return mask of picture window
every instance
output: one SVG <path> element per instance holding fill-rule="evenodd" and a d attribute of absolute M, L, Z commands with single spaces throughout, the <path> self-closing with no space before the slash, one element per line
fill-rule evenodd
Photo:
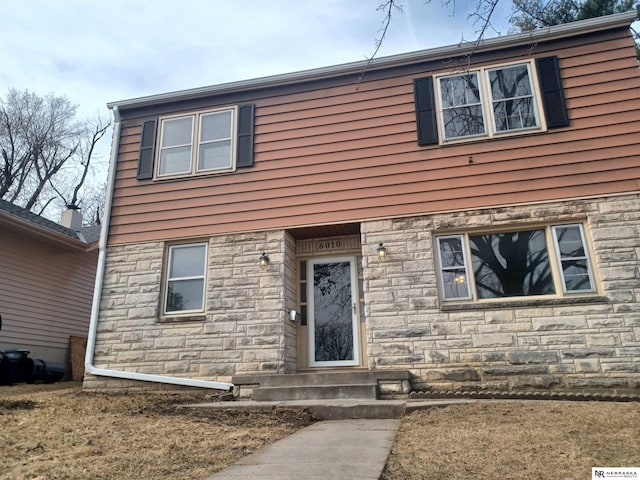
<path fill-rule="evenodd" d="M 564 295 L 596 291 L 592 268 L 582 224 L 571 224 L 523 230 L 490 233 L 449 235 L 436 237 L 439 263 L 439 278 L 443 300 L 482 300 L 506 298 L 558 295 L 561 290 Z"/>

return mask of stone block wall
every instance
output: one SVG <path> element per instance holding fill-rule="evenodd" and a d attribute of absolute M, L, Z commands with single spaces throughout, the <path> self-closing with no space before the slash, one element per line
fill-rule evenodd
<path fill-rule="evenodd" d="M 284 288 L 285 314 L 284 330 L 285 358 L 285 373 L 295 373 L 297 369 L 297 325 L 299 321 L 300 309 L 298 306 L 298 284 L 296 246 L 296 241 L 290 234 L 286 233 L 284 240 L 284 260 L 283 264 L 284 274 L 283 282 Z M 293 321 L 289 320 L 289 312 L 293 309 L 297 311 L 297 318 Z"/>
<path fill-rule="evenodd" d="M 413 373 L 414 388 L 427 390 L 610 389 L 621 391 L 640 388 L 640 197 L 636 195 L 622 196 L 480 210 L 437 215 L 367 222 L 361 225 L 364 269 L 364 287 L 369 368 L 373 369 L 406 368 Z M 566 297 L 551 300 L 524 298 L 502 303 L 450 304 L 439 299 L 434 258 L 434 235 L 453 231 L 576 221 L 584 221 L 594 254 L 593 260 L 599 292 L 586 298 Z M 388 248 L 385 262 L 378 262 L 374 249 L 380 241 Z"/>
<path fill-rule="evenodd" d="M 621 196 L 498 208 L 365 222 L 361 224 L 365 330 L 368 367 L 373 370 L 408 369 L 416 390 L 525 390 L 534 389 L 627 390 L 640 389 L 640 195 Z M 296 372 L 296 324 L 288 319 L 289 310 L 298 306 L 296 241 L 284 231 L 217 236 L 208 239 L 209 247 L 206 312 L 198 318 L 160 317 L 162 272 L 167 246 L 162 242 L 108 247 L 94 364 L 107 369 L 229 382 L 233 375 Z M 547 299 L 525 298 L 479 303 L 443 302 L 439 299 L 434 254 L 434 235 L 472 230 L 574 222 L 583 222 L 592 251 L 598 292 L 593 295 Z M 159 389 L 158 385 L 87 376 L 84 384 L 94 389 L 133 388 Z M 264 271 L 258 264 L 258 256 L 265 250 L 272 261 Z M 375 251 L 381 241 L 387 249 L 387 258 L 381 261 Z"/>
<path fill-rule="evenodd" d="M 188 318 L 160 316 L 161 304 L 162 270 L 165 259 L 166 244 L 160 242 L 108 247 L 94 360 L 94 364 L 101 368 L 134 372 L 228 382 L 232 375 L 262 373 L 282 373 L 285 369 L 285 332 L 288 322 L 285 309 L 284 268 L 285 236 L 283 230 L 212 237 L 208 241 L 209 247 L 205 314 Z M 158 389 L 156 385 L 92 376 L 86 376 L 84 385 L 92 389 L 143 387 Z M 272 260 L 266 269 L 260 269 L 258 258 L 264 250 Z"/>

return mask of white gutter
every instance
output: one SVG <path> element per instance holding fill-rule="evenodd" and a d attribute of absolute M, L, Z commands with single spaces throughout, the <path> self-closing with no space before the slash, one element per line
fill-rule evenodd
<path fill-rule="evenodd" d="M 130 372 L 96 367 L 93 363 L 94 359 L 99 312 L 106 262 L 106 250 L 114 186 L 120 135 L 120 118 L 118 106 L 112 107 L 114 119 L 114 124 L 105 203 L 99 246 L 99 252 L 89 329 L 85 361 L 85 371 L 89 374 L 123 379 L 170 384 L 193 387 L 216 389 L 229 391 L 235 386 L 231 383 L 226 383 L 178 377 Z"/>
<path fill-rule="evenodd" d="M 250 89 L 286 86 L 308 81 L 325 79 L 350 74 L 361 74 L 365 71 L 371 71 L 445 59 L 457 56 L 479 53 L 561 39 L 577 35 L 592 33 L 613 28 L 628 27 L 637 16 L 637 12 L 634 10 L 626 12 L 547 27 L 532 31 L 519 33 L 482 40 L 478 43 L 474 42 L 467 42 L 446 46 L 376 58 L 371 61 L 365 60 L 295 72 L 184 90 L 106 103 L 109 108 L 120 107 L 121 110 L 154 106 L 169 102 L 175 102 L 198 99 L 203 97 L 241 92 Z"/>

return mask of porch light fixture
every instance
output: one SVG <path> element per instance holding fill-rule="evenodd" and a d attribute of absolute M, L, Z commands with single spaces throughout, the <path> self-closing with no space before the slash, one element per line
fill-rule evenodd
<path fill-rule="evenodd" d="M 268 256 L 264 251 L 260 256 L 259 259 L 261 269 L 266 269 L 270 261 L 269 257 Z"/>
<path fill-rule="evenodd" d="M 376 250 L 377 254 L 379 260 L 383 260 L 386 256 L 387 251 L 382 242 L 380 242 L 379 245 Z"/>

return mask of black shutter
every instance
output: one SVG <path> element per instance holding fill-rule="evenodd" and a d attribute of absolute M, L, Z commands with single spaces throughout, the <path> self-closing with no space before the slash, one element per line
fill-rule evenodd
<path fill-rule="evenodd" d="M 140 147 L 137 180 L 144 180 L 153 178 L 154 164 L 154 155 L 156 131 L 156 119 L 144 121 L 143 127 L 141 144 Z"/>
<path fill-rule="evenodd" d="M 546 119 L 547 128 L 554 128 L 569 126 L 569 117 L 565 102 L 559 65 L 557 56 L 552 56 L 537 59 L 537 66 L 540 86 Z"/>
<path fill-rule="evenodd" d="M 253 165 L 254 127 L 254 104 L 246 104 L 238 106 L 237 145 L 237 160 L 236 164 L 237 168 L 252 167 Z"/>
<path fill-rule="evenodd" d="M 418 145 L 423 145 L 438 144 L 437 120 L 434 96 L 433 77 L 423 77 L 425 78 L 414 79 L 414 93 L 416 114 Z"/>

